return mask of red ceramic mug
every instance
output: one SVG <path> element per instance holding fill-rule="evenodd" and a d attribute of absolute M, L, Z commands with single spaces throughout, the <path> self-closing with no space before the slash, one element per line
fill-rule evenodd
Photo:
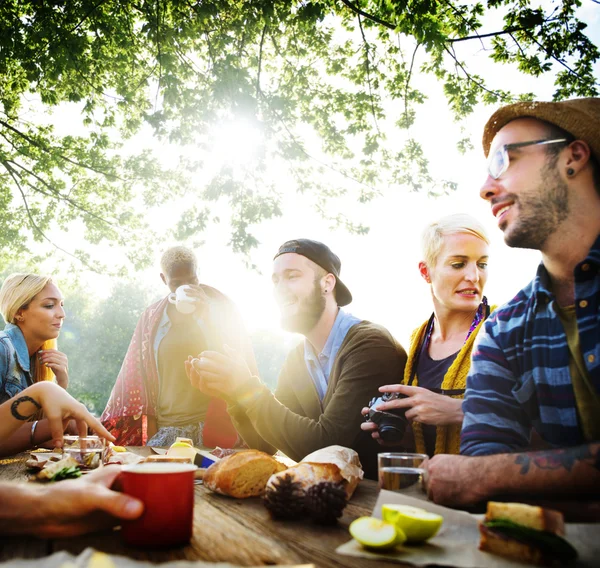
<path fill-rule="evenodd" d="M 194 491 L 194 471 L 197 469 L 195 465 L 179 463 L 141 463 L 123 467 L 120 477 L 123 492 L 139 499 L 144 503 L 144 511 L 141 517 L 133 521 L 124 522 L 122 526 L 122 534 L 125 542 L 132 546 L 153 547 L 166 547 L 186 544 L 191 540 L 193 525 Z"/>

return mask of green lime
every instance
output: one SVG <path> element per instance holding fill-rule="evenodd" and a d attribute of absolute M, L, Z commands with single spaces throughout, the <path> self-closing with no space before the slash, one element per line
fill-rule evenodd
<path fill-rule="evenodd" d="M 399 530 L 392 524 L 373 517 L 360 517 L 350 524 L 349 530 L 352 537 L 365 547 L 380 549 L 389 549 L 403 543 L 406 539 L 403 531 Z"/>
<path fill-rule="evenodd" d="M 404 505 L 388 504 L 384 504 L 382 508 L 382 516 L 384 521 L 394 524 L 396 528 L 404 532 L 406 536 L 406 541 L 410 543 L 416 543 L 425 541 L 437 534 L 443 522 L 443 517 L 420 508 Z"/>

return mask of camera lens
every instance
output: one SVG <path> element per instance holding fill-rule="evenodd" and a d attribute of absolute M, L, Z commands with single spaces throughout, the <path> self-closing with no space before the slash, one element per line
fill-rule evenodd
<path fill-rule="evenodd" d="M 405 428 L 405 424 L 403 422 L 400 427 L 390 424 L 384 424 L 379 426 L 379 435 L 382 440 L 386 442 L 399 442 L 403 437 Z"/>

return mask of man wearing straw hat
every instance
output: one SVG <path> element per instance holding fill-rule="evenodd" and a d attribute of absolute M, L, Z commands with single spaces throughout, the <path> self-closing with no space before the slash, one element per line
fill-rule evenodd
<path fill-rule="evenodd" d="M 465 417 L 461 437 L 461 456 L 436 455 L 428 465 L 428 495 L 436 502 L 452 505 L 467 505 L 501 494 L 563 498 L 600 495 L 600 97 L 552 103 L 534 102 L 513 104 L 500 109 L 488 120 L 483 137 L 484 152 L 488 158 L 488 177 L 479 194 L 489 203 L 508 246 L 540 250 L 543 258 L 533 281 L 489 318 L 474 350 L 463 408 Z M 531 432 L 536 432 L 548 449 L 531 452 Z"/>

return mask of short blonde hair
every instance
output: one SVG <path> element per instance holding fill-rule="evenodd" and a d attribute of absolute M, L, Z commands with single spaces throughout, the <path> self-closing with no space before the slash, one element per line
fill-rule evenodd
<path fill-rule="evenodd" d="M 167 249 L 162 255 L 160 263 L 163 274 L 169 274 L 175 265 L 182 264 L 190 265 L 196 272 L 197 266 L 197 261 L 194 252 L 189 248 L 182 246 L 177 246 Z"/>
<path fill-rule="evenodd" d="M 51 276 L 32 274 L 34 273 L 15 273 L 8 276 L 4 281 L 0 290 L 0 312 L 5 322 L 15 324 L 17 323 L 15 316 L 20 309 L 26 309 L 35 296 L 41 292 L 52 280 Z M 53 380 L 54 376 L 50 368 L 41 365 L 36 357 L 31 370 L 33 379 L 36 383 L 43 380 Z M 44 342 L 40 349 L 55 349 L 57 345 L 56 339 L 51 339 Z"/>
<path fill-rule="evenodd" d="M 469 234 L 479 238 L 489 245 L 490 243 L 489 238 L 485 229 L 481 223 L 468 214 L 459 213 L 446 216 L 428 225 L 423 232 L 422 237 L 422 249 L 423 259 L 428 267 L 433 267 L 436 263 L 444 242 L 445 237 L 455 234 Z"/>

